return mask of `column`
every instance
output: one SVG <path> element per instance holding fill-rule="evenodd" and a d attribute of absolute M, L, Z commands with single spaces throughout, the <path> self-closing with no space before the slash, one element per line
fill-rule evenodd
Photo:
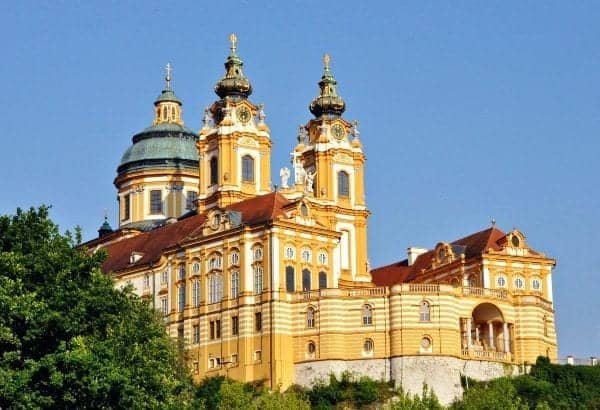
<path fill-rule="evenodd" d="M 510 345 L 509 332 L 508 325 L 505 321 L 503 324 L 503 335 L 504 347 L 504 351 L 505 353 L 509 353 L 510 351 Z"/>
<path fill-rule="evenodd" d="M 466 325 L 467 341 L 467 348 L 471 349 L 472 341 L 471 333 L 472 329 L 472 318 L 468 318 L 466 321 Z"/>
<path fill-rule="evenodd" d="M 476 341 L 478 341 L 479 342 L 480 340 L 479 327 L 476 326 L 475 329 L 475 337 Z M 478 343 L 478 346 L 481 346 L 481 344 L 482 343 Z"/>
<path fill-rule="evenodd" d="M 490 349 L 494 349 L 495 348 L 494 343 L 494 333 L 493 324 L 490 320 L 488 323 L 489 341 Z"/>

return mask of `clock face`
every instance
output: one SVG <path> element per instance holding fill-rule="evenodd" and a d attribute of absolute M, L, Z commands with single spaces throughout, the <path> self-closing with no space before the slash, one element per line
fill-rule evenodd
<path fill-rule="evenodd" d="M 246 123 L 250 120 L 251 116 L 250 110 L 245 106 L 240 106 L 237 110 L 237 117 L 241 122 L 245 124 Z"/>
<path fill-rule="evenodd" d="M 334 124 L 331 128 L 331 132 L 334 138 L 339 141 L 345 136 L 345 130 L 343 126 L 339 124 Z"/>

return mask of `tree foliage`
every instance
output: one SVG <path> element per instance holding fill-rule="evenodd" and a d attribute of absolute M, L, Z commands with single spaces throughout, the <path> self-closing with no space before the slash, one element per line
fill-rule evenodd
<path fill-rule="evenodd" d="M 102 253 L 90 254 L 76 246 L 78 239 L 59 233 L 58 228 L 49 218 L 47 206 L 27 211 L 18 210 L 13 216 L 0 216 L 0 408 L 181 408 L 190 404 L 190 380 L 182 360 L 155 311 L 128 289 L 118 290 L 111 279 L 101 273 L 99 267 L 104 257 Z"/>

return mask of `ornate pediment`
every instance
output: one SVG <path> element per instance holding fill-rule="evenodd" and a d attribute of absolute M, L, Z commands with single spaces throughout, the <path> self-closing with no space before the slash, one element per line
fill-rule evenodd
<path fill-rule="evenodd" d="M 498 243 L 502 248 L 503 251 L 510 255 L 523 256 L 530 254 L 529 249 L 526 243 L 526 237 L 520 230 L 514 229 L 498 241 Z"/>

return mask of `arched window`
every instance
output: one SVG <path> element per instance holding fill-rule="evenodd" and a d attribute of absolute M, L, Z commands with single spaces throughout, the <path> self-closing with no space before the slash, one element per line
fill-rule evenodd
<path fill-rule="evenodd" d="M 254 269 L 254 293 L 257 294 L 261 294 L 263 290 L 263 267 L 261 266 L 255 266 Z"/>
<path fill-rule="evenodd" d="M 215 156 L 210 159 L 210 183 L 211 185 L 218 184 L 218 160 L 216 156 Z"/>
<path fill-rule="evenodd" d="M 254 160 L 252 156 L 248 155 L 244 155 L 242 158 L 242 181 L 247 182 L 254 182 Z"/>
<path fill-rule="evenodd" d="M 316 346 L 314 342 L 313 341 L 309 341 L 309 342 L 307 345 L 307 353 L 310 355 L 314 355 L 314 354 L 316 351 Z"/>
<path fill-rule="evenodd" d="M 235 266 L 239 265 L 239 254 L 237 251 L 233 251 L 230 258 L 231 264 L 231 265 Z"/>
<path fill-rule="evenodd" d="M 306 318 L 307 322 L 307 328 L 314 328 L 315 326 L 315 312 L 314 308 L 310 307 L 307 310 Z"/>
<path fill-rule="evenodd" d="M 364 306 L 363 304 L 362 315 L 362 321 L 364 326 L 369 326 L 373 324 L 372 315 L 372 308 L 370 305 L 366 304 Z"/>
<path fill-rule="evenodd" d="M 340 197 L 344 197 L 346 198 L 350 196 L 349 177 L 348 173 L 345 171 L 339 171 L 337 175 L 338 183 L 338 196 Z"/>
<path fill-rule="evenodd" d="M 179 268 L 179 274 L 178 279 L 180 280 L 184 280 L 186 275 L 186 270 L 184 265 L 181 265 Z"/>
<path fill-rule="evenodd" d="M 430 321 L 430 304 L 426 301 L 422 301 L 420 304 L 420 308 L 419 313 L 420 321 L 425 322 Z"/>
<path fill-rule="evenodd" d="M 367 355 L 369 355 L 373 353 L 374 344 L 372 340 L 371 339 L 367 339 L 364 341 L 363 348 L 363 352 Z"/>
<path fill-rule="evenodd" d="M 195 279 L 192 283 L 192 305 L 195 309 L 199 306 L 200 302 L 200 281 Z"/>
<path fill-rule="evenodd" d="M 259 261 L 263 259 L 263 249 L 260 247 L 258 247 L 254 249 L 253 254 L 253 260 L 255 261 Z"/>
<path fill-rule="evenodd" d="M 285 249 L 285 255 L 287 259 L 294 259 L 295 257 L 295 251 L 294 247 L 290 246 L 287 246 Z"/>
<path fill-rule="evenodd" d="M 231 298 L 238 298 L 239 294 L 239 284 L 240 286 L 239 277 L 239 273 L 238 271 L 234 271 L 231 275 Z"/>
<path fill-rule="evenodd" d="M 311 274 L 309 270 L 307 269 L 303 269 L 302 272 L 302 287 L 303 291 L 307 291 L 311 289 Z"/>
<path fill-rule="evenodd" d="M 294 292 L 295 290 L 295 272 L 293 267 L 291 266 L 287 266 L 286 269 L 286 291 L 289 292 Z"/>
<path fill-rule="evenodd" d="M 327 288 L 327 276 L 326 272 L 321 271 L 320 273 L 319 271 L 319 289 L 323 289 Z"/>
<path fill-rule="evenodd" d="M 208 277 L 209 297 L 209 303 L 216 303 L 221 301 L 223 296 L 222 277 L 221 275 L 217 275 L 215 274 Z"/>
<path fill-rule="evenodd" d="M 320 251 L 318 255 L 318 263 L 322 265 L 326 265 L 328 261 L 328 256 L 327 252 L 324 251 Z"/>

